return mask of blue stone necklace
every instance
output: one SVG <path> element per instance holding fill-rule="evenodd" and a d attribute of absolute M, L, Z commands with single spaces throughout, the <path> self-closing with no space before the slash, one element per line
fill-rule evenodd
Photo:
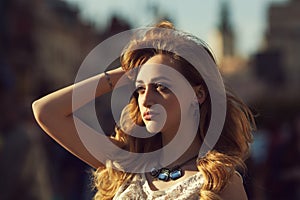
<path fill-rule="evenodd" d="M 196 158 L 199 155 L 195 156 L 186 161 L 185 162 L 170 169 L 171 168 L 164 167 L 160 169 L 152 168 L 150 172 L 151 176 L 153 176 L 153 177 L 163 181 L 175 180 L 183 176 L 184 174 L 183 170 L 180 168 L 184 165 L 190 161 Z"/>

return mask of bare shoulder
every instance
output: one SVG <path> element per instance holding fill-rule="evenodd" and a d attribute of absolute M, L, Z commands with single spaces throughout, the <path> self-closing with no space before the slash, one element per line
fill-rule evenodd
<path fill-rule="evenodd" d="M 234 173 L 234 174 L 230 179 L 227 185 L 224 189 L 220 194 L 220 197 L 224 200 L 246 200 L 248 199 L 243 185 L 243 181 L 241 177 L 238 173 Z"/>

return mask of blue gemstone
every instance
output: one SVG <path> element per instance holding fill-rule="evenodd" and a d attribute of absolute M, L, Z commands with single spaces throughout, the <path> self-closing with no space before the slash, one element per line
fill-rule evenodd
<path fill-rule="evenodd" d="M 182 177 L 182 170 L 181 169 L 177 169 L 172 171 L 171 171 L 169 175 L 172 180 L 175 180 L 181 177 Z"/>
<path fill-rule="evenodd" d="M 159 181 L 160 180 L 167 181 L 169 179 L 169 175 L 170 171 L 169 169 L 164 168 L 162 169 L 161 170 L 158 176 Z"/>
<path fill-rule="evenodd" d="M 159 181 L 160 180 L 167 181 L 168 179 L 168 175 L 164 173 L 160 173 L 158 176 Z"/>

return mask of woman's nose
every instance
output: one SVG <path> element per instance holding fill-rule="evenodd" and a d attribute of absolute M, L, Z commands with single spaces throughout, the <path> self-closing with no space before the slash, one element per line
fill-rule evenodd
<path fill-rule="evenodd" d="M 143 106 L 148 107 L 152 106 L 155 102 L 155 90 L 154 92 L 152 86 L 148 86 L 150 87 L 146 87 L 144 94 L 141 96 L 143 97 L 142 99 L 143 103 L 142 101 Z"/>

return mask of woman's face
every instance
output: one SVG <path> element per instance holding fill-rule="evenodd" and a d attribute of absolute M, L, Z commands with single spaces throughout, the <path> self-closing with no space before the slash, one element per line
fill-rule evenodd
<path fill-rule="evenodd" d="M 148 60 L 140 69 L 136 81 L 136 90 L 138 94 L 138 104 L 141 115 L 147 129 L 151 133 L 155 133 L 162 132 L 162 134 L 171 134 L 176 132 L 180 123 L 182 109 L 187 110 L 188 107 L 184 106 L 184 103 L 179 104 L 179 101 L 185 98 L 189 102 L 190 97 L 189 97 L 186 86 L 188 83 L 179 72 L 174 69 L 179 69 L 175 64 L 170 62 L 170 58 L 166 55 L 156 55 Z"/>

